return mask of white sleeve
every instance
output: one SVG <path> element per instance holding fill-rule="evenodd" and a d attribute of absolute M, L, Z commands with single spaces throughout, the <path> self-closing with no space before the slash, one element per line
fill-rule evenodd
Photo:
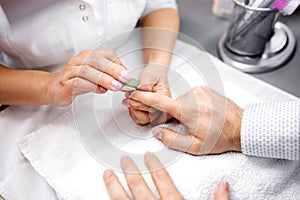
<path fill-rule="evenodd" d="M 292 102 L 272 102 L 252 104 L 247 106 L 244 111 L 242 119 L 241 132 L 241 140 L 242 152 L 245 154 L 254 156 L 276 158 L 294 160 L 300 160 L 300 101 L 294 101 Z"/>
<path fill-rule="evenodd" d="M 177 5 L 176 0 L 147 0 L 147 2 L 146 6 L 142 15 L 142 17 L 144 17 L 151 12 L 159 9 L 166 8 L 172 8 L 176 10 L 177 10 Z"/>

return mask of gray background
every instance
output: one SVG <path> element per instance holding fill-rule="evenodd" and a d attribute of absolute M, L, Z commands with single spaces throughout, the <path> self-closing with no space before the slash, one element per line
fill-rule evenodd
<path fill-rule="evenodd" d="M 229 24 L 229 20 L 224 20 L 216 17 L 211 13 L 212 0 L 177 0 L 179 8 L 181 23 L 180 32 L 184 33 L 197 41 L 210 53 L 217 56 L 217 44 L 219 39 L 222 34 L 226 31 Z M 253 74 L 252 75 L 269 83 L 299 97 L 300 97 L 300 69 L 299 65 L 300 61 L 300 53 L 299 48 L 297 48 L 293 57 L 289 62 L 280 68 L 267 73 Z M 298 10 L 291 16 L 285 17 L 281 17 L 280 20 L 289 26 L 296 36 L 299 45 L 300 39 L 300 7 Z"/>

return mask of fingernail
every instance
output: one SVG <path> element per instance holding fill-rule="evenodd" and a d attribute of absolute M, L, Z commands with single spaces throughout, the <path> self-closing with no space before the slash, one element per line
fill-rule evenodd
<path fill-rule="evenodd" d="M 112 170 L 107 169 L 107 171 L 106 169 L 103 175 L 104 179 L 107 179 L 112 176 L 113 173 Z"/>
<path fill-rule="evenodd" d="M 105 93 L 106 91 L 107 93 L 107 89 L 101 86 L 99 86 L 99 90 L 100 90 Z"/>
<path fill-rule="evenodd" d="M 121 159 L 121 165 L 122 165 L 126 164 L 129 160 L 129 157 L 127 156 L 123 156 Z"/>
<path fill-rule="evenodd" d="M 129 98 L 133 92 L 134 91 L 129 91 L 125 93 L 125 96 Z"/>
<path fill-rule="evenodd" d="M 139 85 L 137 89 L 145 91 L 150 91 L 151 93 L 152 89 L 152 86 L 149 84 L 142 84 L 140 85 Z"/>
<path fill-rule="evenodd" d="M 133 78 L 132 77 L 127 70 L 123 70 L 122 72 L 121 70 L 121 77 L 126 80 L 129 81 Z"/>
<path fill-rule="evenodd" d="M 227 193 L 229 190 L 229 184 L 226 182 L 222 182 L 222 190 L 226 191 Z"/>
<path fill-rule="evenodd" d="M 146 159 L 150 157 L 152 154 L 152 153 L 148 151 L 147 152 L 146 151 L 144 155 Z"/>
<path fill-rule="evenodd" d="M 160 140 L 162 139 L 162 128 L 160 127 L 155 127 L 153 130 L 152 135 L 153 133 L 153 136 Z"/>
<path fill-rule="evenodd" d="M 111 83 L 114 88 L 119 89 L 123 86 L 122 85 L 119 81 L 113 80 Z"/>
<path fill-rule="evenodd" d="M 130 99 L 125 99 L 123 100 L 122 101 L 122 105 L 126 107 L 130 107 L 129 100 Z"/>

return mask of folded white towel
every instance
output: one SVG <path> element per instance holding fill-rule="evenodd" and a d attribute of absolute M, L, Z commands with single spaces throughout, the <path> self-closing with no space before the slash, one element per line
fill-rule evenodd
<path fill-rule="evenodd" d="M 72 110 L 68 111 L 46 126 L 22 139 L 19 143 L 20 150 L 33 166 L 47 181 L 55 190 L 59 196 L 66 200 L 86 199 L 90 200 L 109 199 L 102 178 L 103 171 L 110 167 L 116 168 L 120 157 L 111 157 L 104 161 L 99 159 L 97 150 L 104 151 L 108 141 L 117 150 L 141 155 L 148 150 L 154 152 L 164 149 L 163 145 L 151 136 L 151 127 L 139 127 L 133 124 L 125 107 L 120 105 L 120 101 L 123 97 L 123 93 L 109 93 L 105 95 L 97 95 L 89 94 L 77 98 Z M 230 183 L 232 199 L 300 199 L 300 161 L 291 161 L 248 157 L 238 153 L 230 153 L 214 156 L 193 156 L 170 150 L 165 150 L 180 157 L 166 167 L 180 191 L 186 199 L 205 199 L 212 197 L 215 186 L 222 179 Z M 224 85 L 226 95 L 242 106 L 251 101 L 259 100 L 250 93 L 242 90 L 225 80 Z M 175 69 L 183 76 L 191 78 L 187 81 L 192 86 L 201 82 L 197 77 L 192 78 L 195 74 L 182 66 Z M 145 178 L 151 189 L 155 191 L 154 186 L 148 174 L 144 174 Z M 274 89 L 273 96 L 267 95 L 270 100 L 284 94 Z M 127 190 L 123 174 L 117 171 L 118 176 Z M 99 141 L 101 128 L 104 132 L 106 141 Z M 180 48 L 187 49 L 188 45 L 180 43 Z M 256 94 L 265 92 L 260 90 Z M 201 60 L 200 53 L 197 58 Z M 288 100 L 288 94 L 284 97 Z M 143 167 L 139 161 L 139 167 Z M 172 128 L 181 128 L 176 126 Z M 263 86 L 262 82 L 259 86 Z"/>

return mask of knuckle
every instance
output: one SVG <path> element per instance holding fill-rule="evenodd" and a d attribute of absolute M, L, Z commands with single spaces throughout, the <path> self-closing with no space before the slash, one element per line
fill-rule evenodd
<path fill-rule="evenodd" d="M 84 76 L 84 77 L 88 75 L 89 70 L 88 66 L 84 66 L 86 65 L 82 66 L 79 66 L 77 70 L 77 75 L 79 75 Z"/>
<path fill-rule="evenodd" d="M 208 86 L 201 86 L 201 88 L 202 90 L 207 92 L 211 90 L 210 89 Z"/>
<path fill-rule="evenodd" d="M 116 54 L 114 50 L 112 49 L 106 49 L 106 52 L 108 56 L 115 56 Z"/>
<path fill-rule="evenodd" d="M 76 64 L 80 62 L 80 60 L 78 56 L 74 57 L 73 56 L 70 60 L 69 58 L 68 64 L 72 65 Z"/>
<path fill-rule="evenodd" d="M 154 174 L 152 175 L 154 175 L 156 180 L 161 181 L 165 180 L 167 177 L 165 173 L 162 171 L 164 170 L 160 170 L 158 171 Z"/>
<path fill-rule="evenodd" d="M 200 142 L 196 140 L 195 142 L 195 139 L 188 149 L 188 152 L 193 155 L 200 155 L 200 152 L 201 146 Z"/>
<path fill-rule="evenodd" d="M 134 178 L 130 178 L 132 179 L 127 180 L 129 185 L 134 188 L 139 186 L 140 184 L 140 183 L 139 179 Z"/>
<path fill-rule="evenodd" d="M 93 52 L 90 50 L 84 50 L 80 52 L 79 55 L 80 56 L 85 56 L 90 54 Z"/>

